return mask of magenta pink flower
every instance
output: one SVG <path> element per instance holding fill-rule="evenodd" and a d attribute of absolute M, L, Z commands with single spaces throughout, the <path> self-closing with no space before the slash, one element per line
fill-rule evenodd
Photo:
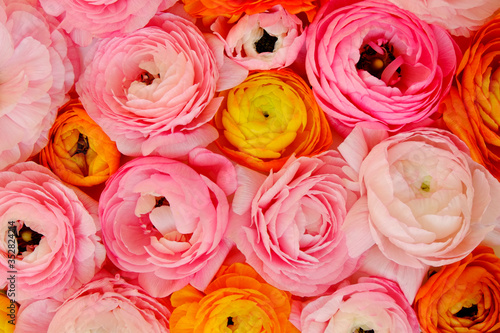
<path fill-rule="evenodd" d="M 302 310 L 300 318 L 300 329 L 302 333 L 345 332 L 397 332 L 416 333 L 420 332 L 416 315 L 396 283 L 382 278 L 360 278 L 357 283 L 340 287 L 333 294 L 321 297 L 307 304 Z"/>
<path fill-rule="evenodd" d="M 251 15 L 244 15 L 235 23 L 228 23 L 228 18 L 220 17 L 211 25 L 211 29 L 220 41 L 216 46 L 225 50 L 223 54 L 248 70 L 265 70 L 281 68 L 289 66 L 294 62 L 305 40 L 306 35 L 303 33 L 302 22 L 297 16 L 289 14 L 280 4 L 262 13 Z"/>
<path fill-rule="evenodd" d="M 97 1 L 75 0 L 40 0 L 41 5 L 48 14 L 58 17 L 61 21 L 61 27 L 67 31 L 75 42 L 80 45 L 85 46 L 90 44 L 93 37 L 98 37 L 103 38 L 118 33 L 130 33 L 145 26 L 148 22 L 158 11 L 165 10 L 175 4 L 178 0 L 144 0 L 140 1 L 128 0 L 109 0 Z"/>
<path fill-rule="evenodd" d="M 16 322 L 16 331 L 27 333 L 52 332 L 120 332 L 169 333 L 168 325 L 170 316 L 168 308 L 158 300 L 150 296 L 141 288 L 126 282 L 118 276 L 114 277 L 103 277 L 88 283 L 63 302 L 50 299 L 39 300 L 28 303 L 22 306 Z"/>
<path fill-rule="evenodd" d="M 477 30 L 497 13 L 500 12 L 500 3 L 496 0 L 481 0 L 471 1 L 463 0 L 459 1 L 455 0 L 441 0 L 437 1 L 417 0 L 388 0 L 392 3 L 415 14 L 424 21 L 430 24 L 435 24 L 441 26 L 454 35 L 468 37 Z"/>
<path fill-rule="evenodd" d="M 213 117 L 220 103 L 220 98 L 213 98 L 218 77 L 218 72 L 214 57 L 201 33 L 191 22 L 172 14 L 162 14 L 152 19 L 149 26 L 123 36 L 99 40 L 88 55 L 90 59 L 83 74 L 77 84 L 77 89 L 82 103 L 89 114 L 117 144 L 119 151 L 126 155 L 163 155 L 167 157 L 177 157 L 185 155 L 193 148 L 207 145 L 218 137 L 217 130 L 207 123 Z"/>
<path fill-rule="evenodd" d="M 232 245 L 225 236 L 228 220 L 229 206 L 227 196 L 236 190 L 236 177 L 233 165 L 224 157 L 204 149 L 194 149 L 189 156 L 189 165 L 163 157 L 141 157 L 128 162 L 109 179 L 100 199 L 99 214 L 102 225 L 103 239 L 108 252 L 108 258 L 119 268 L 125 271 L 138 273 L 139 284 L 151 294 L 155 296 L 165 296 L 191 283 L 194 287 L 203 290 L 219 268 Z"/>
<path fill-rule="evenodd" d="M 398 264 L 418 269 L 449 264 L 464 258 L 492 232 L 500 223 L 500 207 L 496 200 L 500 195 L 500 183 L 482 166 L 472 160 L 464 143 L 447 131 L 428 128 L 424 128 L 398 134 L 387 138 L 387 132 L 363 130 L 356 128 L 339 147 L 340 151 L 353 168 L 359 171 L 359 180 L 361 184 L 361 198 L 353 207 L 346 219 L 345 225 L 348 230 L 356 230 L 358 233 L 348 233 L 349 237 L 355 237 L 347 244 L 357 244 L 349 252 L 354 255 L 365 251 L 375 243 L 386 257 Z"/>
<path fill-rule="evenodd" d="M 66 94 L 74 83 L 75 73 L 74 63 L 78 63 L 78 57 L 69 40 L 57 27 L 58 23 L 52 18 L 45 15 L 34 1 L 13 0 L 6 3 L 2 0 L 0 4 L 0 38 L 2 42 L 2 50 L 0 56 L 0 131 L 2 135 L 0 142 L 0 170 L 15 163 L 27 160 L 31 156 L 39 152 L 46 145 L 48 138 L 48 132 L 54 121 L 58 109 L 65 102 Z"/>
<path fill-rule="evenodd" d="M 0 274 L 1 288 L 5 288 L 8 282 L 7 278 L 15 271 L 15 301 L 22 302 L 31 299 L 40 299 L 50 297 L 61 299 L 68 296 L 83 284 L 89 282 L 101 266 L 105 258 L 105 250 L 96 234 L 98 228 L 97 203 L 78 189 L 70 189 L 55 177 L 48 169 L 32 162 L 18 164 L 0 173 Z"/>
<path fill-rule="evenodd" d="M 291 158 L 280 171 L 266 176 L 242 167 L 238 169 L 238 187 L 234 199 L 230 225 L 232 238 L 246 258 L 247 262 L 266 280 L 279 288 L 301 296 L 312 296 L 321 294 L 334 284 L 346 278 L 355 271 L 358 259 L 349 255 L 345 235 L 341 229 L 347 213 L 359 196 L 357 185 L 349 180 L 350 173 L 354 173 L 336 152 L 330 151 L 314 157 Z"/>
<path fill-rule="evenodd" d="M 377 124 L 393 131 L 425 121 L 436 111 L 440 102 L 449 90 L 456 67 L 459 50 L 447 32 L 442 28 L 424 23 L 412 14 L 384 1 L 373 0 L 360 2 L 342 7 L 338 1 L 331 1 L 323 7 L 308 30 L 306 65 L 307 74 L 318 102 L 329 116 L 332 123 L 345 131 L 350 131 L 357 123 Z"/>

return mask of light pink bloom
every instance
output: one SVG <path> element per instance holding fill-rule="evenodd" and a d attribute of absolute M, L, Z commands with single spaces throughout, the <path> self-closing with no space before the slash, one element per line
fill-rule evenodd
<path fill-rule="evenodd" d="M 90 60 L 83 74 L 77 84 L 77 91 L 85 108 L 89 114 L 117 144 L 119 151 L 126 155 L 163 155 L 169 157 L 177 157 L 185 155 L 193 148 L 207 145 L 218 137 L 217 130 L 207 123 L 213 117 L 220 103 L 221 98 L 213 98 L 218 77 L 218 72 L 214 57 L 201 33 L 191 22 L 172 14 L 162 14 L 152 19 L 149 26 L 123 36 L 99 40 L 86 57 Z"/>
<path fill-rule="evenodd" d="M 98 1 L 76 0 L 40 0 L 40 3 L 48 14 L 58 17 L 61 21 L 61 27 L 68 32 L 76 43 L 83 46 L 89 45 L 94 37 L 108 37 L 111 35 L 119 33 L 130 33 L 145 26 L 152 17 L 159 11 L 166 10 L 177 2 L 177 0 L 143 0 L 139 1 L 131 0 L 104 0 Z"/>
<path fill-rule="evenodd" d="M 125 271 L 138 273 L 139 284 L 151 294 L 155 296 L 165 296 L 189 284 L 201 290 L 206 287 L 222 263 L 232 244 L 225 236 L 228 219 L 229 207 L 227 196 L 236 190 L 236 177 L 233 165 L 224 157 L 204 149 L 194 149 L 189 156 L 189 165 L 163 157 L 141 157 L 128 162 L 109 179 L 100 199 L 99 214 L 102 225 L 103 240 L 108 251 L 108 258 L 119 268 Z"/>
<path fill-rule="evenodd" d="M 47 333 L 62 332 L 72 333 L 83 332 L 124 332 L 165 333 L 169 332 L 168 323 L 170 316 L 170 312 L 164 304 L 149 295 L 141 288 L 126 282 L 117 275 L 113 278 L 109 277 L 104 277 L 93 281 L 84 286 L 63 302 L 47 299 L 30 302 L 22 306 L 16 322 L 16 332 L 32 333 L 49 332 Z"/>
<path fill-rule="evenodd" d="M 464 143 L 448 131 L 426 128 L 401 133 L 376 143 L 376 139 L 387 137 L 387 132 L 377 132 L 356 128 L 339 147 L 340 151 L 353 168 L 358 170 L 362 196 L 346 219 L 345 227 L 349 230 L 357 230 L 358 233 L 346 233 L 359 240 L 351 240 L 350 244 L 357 244 L 349 250 L 352 255 L 364 252 L 375 243 L 386 257 L 400 265 L 408 266 L 418 269 L 427 266 L 439 266 L 452 263 L 466 257 L 500 222 L 500 205 L 494 200 L 500 196 L 500 183 L 483 167 L 471 159 Z"/>
<path fill-rule="evenodd" d="M 306 66 L 307 75 L 319 104 L 329 116 L 330 121 L 341 129 L 350 131 L 356 124 L 361 123 L 365 126 L 376 124 L 393 131 L 425 121 L 436 111 L 440 102 L 450 89 L 457 62 L 458 48 L 446 31 L 440 27 L 427 24 L 412 14 L 384 1 L 372 0 L 343 6 L 337 1 L 331 1 L 321 9 L 308 31 Z"/>
<path fill-rule="evenodd" d="M 228 23 L 228 18 L 220 17 L 211 25 L 211 29 L 221 42 L 219 47 L 224 49 L 226 56 L 245 68 L 249 70 L 265 70 L 281 68 L 289 66 L 294 62 L 305 40 L 306 35 L 303 34 L 302 21 L 295 15 L 289 14 L 280 4 L 262 13 L 251 15 L 244 15 L 235 23 Z"/>
<path fill-rule="evenodd" d="M 472 32 L 477 30 L 497 13 L 500 11 L 500 3 L 496 0 L 475 0 L 477 1 L 464 0 L 388 0 L 392 3 L 415 14 L 424 21 L 430 24 L 435 24 L 441 26 L 449 31 L 454 35 L 468 37 L 470 37 Z"/>
<path fill-rule="evenodd" d="M 16 165 L 0 173 L 0 274 L 1 288 L 5 288 L 10 271 L 15 271 L 15 298 L 19 303 L 29 299 L 39 299 L 49 297 L 61 299 L 70 295 L 83 284 L 89 282 L 101 266 L 105 258 L 105 250 L 96 234 L 98 230 L 97 203 L 78 189 L 69 188 L 56 178 L 48 169 L 32 162 L 24 162 Z"/>
<path fill-rule="evenodd" d="M 382 278 L 360 278 L 357 283 L 340 287 L 333 294 L 321 297 L 309 303 L 303 308 L 300 319 L 300 329 L 302 333 L 322 333 L 367 332 L 371 331 L 378 332 L 395 332 L 416 333 L 420 332 L 416 315 L 396 283 Z"/>
<path fill-rule="evenodd" d="M 358 259 L 349 255 L 347 251 L 346 236 L 341 230 L 346 214 L 359 196 L 357 184 L 349 181 L 349 177 L 353 172 L 336 152 L 331 151 L 314 157 L 291 158 L 279 172 L 271 174 L 267 177 L 254 171 L 241 167 L 237 170 L 239 185 L 234 198 L 230 225 L 231 237 L 245 256 L 247 262 L 268 282 L 279 288 L 301 296 L 313 296 L 321 294 L 334 284 L 344 279 L 356 270 Z"/>
<path fill-rule="evenodd" d="M 0 141 L 0 170 L 15 163 L 27 160 L 31 156 L 39 152 L 46 145 L 48 138 L 48 132 L 54 121 L 58 109 L 65 102 L 66 94 L 73 85 L 75 76 L 72 61 L 77 62 L 77 56 L 67 36 L 57 29 L 57 23 L 53 18 L 45 16 L 35 1 L 14 0 L 5 2 L 0 0 L 0 37 L 2 48 L 0 56 L 0 130 L 2 137 Z"/>

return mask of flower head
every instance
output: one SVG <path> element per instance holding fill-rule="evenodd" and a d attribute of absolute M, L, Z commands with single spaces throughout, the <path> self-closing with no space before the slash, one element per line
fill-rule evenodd
<path fill-rule="evenodd" d="M 492 249 L 484 246 L 479 246 L 465 258 L 458 262 L 443 267 L 436 273 L 431 276 L 418 292 L 415 301 L 415 308 L 423 331 L 432 333 L 443 332 L 449 333 L 470 332 L 492 333 L 500 330 L 500 260 L 494 253 Z"/>
<path fill-rule="evenodd" d="M 170 321 L 170 333 L 187 332 L 235 332 L 258 333 L 270 332 L 291 333 L 299 331 L 288 321 L 291 310 L 290 295 L 268 284 L 248 265 L 236 263 L 228 267 L 223 266 L 211 284 L 202 293 L 189 286 L 174 293 L 170 299 L 174 308 Z"/>
<path fill-rule="evenodd" d="M 1 289 L 7 285 L 8 271 L 16 270 L 16 301 L 21 302 L 31 299 L 40 299 L 50 297 L 62 299 L 72 294 L 77 288 L 90 281 L 102 265 L 105 258 L 105 249 L 96 233 L 99 227 L 97 213 L 97 203 L 78 189 L 71 189 L 58 180 L 48 169 L 32 162 L 19 163 L 0 173 L 0 267 Z M 16 256 L 12 260 L 12 250 Z"/>
<path fill-rule="evenodd" d="M 366 126 L 379 126 L 395 132 L 406 126 L 426 121 L 436 111 L 441 100 L 449 91 L 455 71 L 459 49 L 446 31 L 439 27 L 426 24 L 410 13 L 384 1 L 368 0 L 341 7 L 338 1 L 331 1 L 321 9 L 312 25 L 308 29 L 306 65 L 307 75 L 319 104 L 328 115 L 331 122 L 345 131 L 350 131 L 357 123 L 362 123 Z"/>
<path fill-rule="evenodd" d="M 49 133 L 49 141 L 47 145 L 40 153 L 41 164 L 49 168 L 64 181 L 73 185 L 82 186 L 90 186 L 102 183 L 107 180 L 109 176 L 117 170 L 120 162 L 120 154 L 117 149 L 116 145 L 86 113 L 79 101 L 73 99 L 61 108 L 54 124 Z"/>
<path fill-rule="evenodd" d="M 0 131 L 2 135 L 0 142 L 0 170 L 19 162 L 26 161 L 29 157 L 38 153 L 47 143 L 48 132 L 53 123 L 57 113 L 57 109 L 64 104 L 67 93 L 73 85 L 75 77 L 78 73 L 78 67 L 79 59 L 68 37 L 64 35 L 58 27 L 58 22 L 53 18 L 46 15 L 35 1 L 19 0 L 6 1 L 0 1 L 0 38 L 2 42 L 2 53 L 0 57 Z"/>
<path fill-rule="evenodd" d="M 300 296 L 316 296 L 322 294 L 332 285 L 350 276 L 357 268 L 358 258 L 349 256 L 345 235 L 342 228 L 345 216 L 359 196 L 358 186 L 350 180 L 348 174 L 354 173 L 336 152 L 330 151 L 313 157 L 290 158 L 283 169 L 266 177 L 259 173 L 245 168 L 238 168 L 239 184 L 233 203 L 233 212 L 230 222 L 230 235 L 246 258 L 246 262 L 251 265 L 266 281 L 279 288 Z"/>
<path fill-rule="evenodd" d="M 216 142 L 222 151 L 236 161 L 241 164 L 260 171 L 279 170 L 289 157 L 294 154 L 298 156 L 308 156 L 317 154 L 327 149 L 332 142 L 332 135 L 324 114 L 315 101 L 311 91 L 303 79 L 288 69 L 261 71 L 250 74 L 244 82 L 232 89 L 220 93 L 225 98 L 215 117 L 215 124 L 221 135 Z"/>
<path fill-rule="evenodd" d="M 357 283 L 340 287 L 333 294 L 321 297 L 309 303 L 303 309 L 300 317 L 301 333 L 346 332 L 401 332 L 416 333 L 420 332 L 418 323 L 415 313 L 401 291 L 398 285 L 391 281 L 376 277 L 371 278 L 360 278 Z"/>
<path fill-rule="evenodd" d="M 219 75 L 214 56 L 201 33 L 194 24 L 176 15 L 165 13 L 154 17 L 146 27 L 118 37 L 100 39 L 89 54 L 90 61 L 76 86 L 81 101 L 85 109 L 91 117 L 117 145 L 119 151 L 124 154 L 133 156 L 148 155 L 161 155 L 169 157 L 185 156 L 193 148 L 207 145 L 218 137 L 216 130 L 206 123 L 212 118 L 220 103 L 220 99 L 213 99 L 217 80 Z"/>
<path fill-rule="evenodd" d="M 500 180 L 500 155 L 499 151 L 500 143 L 500 68 L 498 60 L 500 41 L 497 36 L 497 32 L 500 26 L 500 16 L 499 14 L 476 33 L 457 70 L 457 88 L 453 89 L 440 108 L 447 126 L 468 145 L 474 160 L 484 165 L 496 177 Z"/>
<path fill-rule="evenodd" d="M 225 157 L 202 149 L 197 149 L 190 152 L 188 164 L 162 157 L 147 157 L 137 158 L 123 165 L 108 181 L 101 195 L 99 209 L 104 244 L 108 250 L 108 258 L 120 269 L 138 274 L 139 284 L 151 294 L 158 297 L 164 297 L 190 283 L 200 289 L 205 288 L 222 263 L 232 244 L 225 235 L 228 221 L 229 205 L 227 197 L 237 188 L 234 167 Z"/>

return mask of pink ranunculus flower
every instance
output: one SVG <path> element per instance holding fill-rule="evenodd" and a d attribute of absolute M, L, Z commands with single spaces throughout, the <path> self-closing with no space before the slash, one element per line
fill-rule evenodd
<path fill-rule="evenodd" d="M 247 261 L 266 281 L 279 288 L 300 296 L 315 296 L 324 292 L 332 285 L 346 278 L 356 270 L 359 258 L 349 256 L 346 235 L 341 230 L 346 214 L 359 196 L 358 185 L 348 178 L 354 173 L 336 151 L 330 151 L 313 157 L 291 158 L 279 172 L 271 173 L 268 177 L 246 168 L 237 168 L 239 185 L 233 201 L 233 213 L 230 220 L 230 234 L 241 252 L 245 255 Z"/>
<path fill-rule="evenodd" d="M 104 38 L 114 34 L 123 33 L 130 33 L 145 26 L 154 15 L 159 11 L 166 10 L 175 4 L 178 0 L 144 0 L 140 1 L 128 0 L 81 1 L 69 0 L 40 0 L 41 5 L 48 14 L 57 17 L 61 20 L 61 27 L 68 32 L 74 41 L 81 46 L 85 46 L 89 45 L 94 37 Z"/>
<path fill-rule="evenodd" d="M 338 148 L 344 157 L 355 170 L 359 170 L 359 180 L 361 184 L 361 197 L 346 218 L 345 229 L 358 231 L 347 234 L 352 238 L 350 244 L 356 244 L 356 248 L 349 249 L 352 255 L 363 252 L 375 244 L 386 257 L 400 265 L 412 267 L 416 269 L 428 266 L 440 266 L 452 263 L 466 257 L 500 223 L 500 206 L 496 200 L 500 195 L 500 183 L 482 166 L 472 160 L 464 143 L 448 131 L 429 128 L 417 129 L 388 137 L 386 132 L 356 128 Z"/>
<path fill-rule="evenodd" d="M 200 31 L 190 22 L 176 15 L 165 13 L 153 18 L 148 26 L 123 36 L 99 40 L 87 55 L 88 64 L 76 86 L 81 101 L 88 113 L 117 145 L 119 151 L 126 155 L 136 156 L 143 155 L 162 155 L 168 157 L 178 157 L 186 155 L 190 150 L 196 147 L 206 146 L 217 138 L 217 130 L 208 124 L 220 104 L 221 98 L 213 98 L 218 77 L 218 72 L 214 56 Z"/>
<path fill-rule="evenodd" d="M 318 333 L 368 332 L 395 332 L 416 333 L 420 332 L 417 317 L 410 304 L 406 299 L 397 284 L 389 280 L 373 277 L 359 278 L 358 283 L 341 286 L 333 294 L 317 298 L 303 307 L 300 317 L 300 329 L 302 333 Z"/>
<path fill-rule="evenodd" d="M 458 56 L 460 52 L 457 45 L 443 28 L 428 24 L 420 20 L 413 14 L 384 1 L 368 0 L 344 6 L 340 5 L 346 2 L 331 1 L 320 10 L 314 22 L 308 29 L 308 36 L 306 62 L 306 71 L 317 100 L 339 131 L 348 132 L 358 123 L 373 127 L 375 125 L 394 131 L 417 124 L 424 124 L 437 109 L 441 100 L 449 91 L 456 68 Z"/>
<path fill-rule="evenodd" d="M 202 291 L 206 287 L 221 265 L 232 245 L 225 235 L 228 221 L 229 205 L 227 198 L 236 188 L 236 174 L 233 166 L 225 157 L 200 148 L 190 152 L 188 164 L 163 157 L 139 157 L 125 164 L 109 179 L 100 199 L 99 214 L 102 225 L 103 240 L 108 252 L 108 257 L 116 266 L 124 271 L 138 273 L 137 277 L 140 285 L 154 296 L 162 297 L 182 288 L 189 283 Z"/>
<path fill-rule="evenodd" d="M 23 0 L 16 0 L 8 1 L 0 0 L 0 38 L 2 42 L 2 50 L 0 57 L 0 130 L 2 137 L 0 144 L 0 170 L 15 163 L 25 161 L 31 156 L 36 154 L 46 145 L 48 138 L 48 132 L 54 121 L 58 108 L 64 104 L 66 98 L 66 94 L 74 84 L 75 70 L 78 71 L 78 57 L 68 37 L 63 34 L 57 27 L 58 23 L 55 19 L 44 14 L 35 1 Z"/>
<path fill-rule="evenodd" d="M 424 21 L 430 24 L 435 24 L 441 26 L 454 35 L 468 37 L 477 30 L 497 13 L 500 11 L 500 3 L 496 0 L 482 0 L 470 1 L 464 0 L 460 1 L 452 0 L 434 0 L 430 1 L 424 0 L 415 0 L 411 1 L 405 0 L 388 0 L 392 3 L 415 14 Z"/>
<path fill-rule="evenodd" d="M 85 332 L 107 332 L 168 333 L 170 312 L 165 304 L 149 295 L 141 288 L 125 281 L 118 276 L 112 277 L 102 277 L 85 285 L 63 302 L 48 298 L 30 302 L 23 306 L 17 317 L 16 332 L 31 333 L 45 332 L 49 333 L 64 332 L 70 333 Z"/>
<path fill-rule="evenodd" d="M 248 70 L 265 70 L 281 68 L 289 66 L 295 61 L 304 42 L 306 35 L 303 31 L 302 22 L 296 15 L 289 14 L 282 6 L 278 5 L 264 12 L 252 15 L 244 15 L 236 23 L 228 23 L 228 18 L 220 17 L 211 25 L 212 32 L 221 40 L 216 46 L 224 49 L 224 55 Z"/>
<path fill-rule="evenodd" d="M 98 229 L 97 202 L 77 189 L 71 189 L 58 180 L 48 169 L 33 162 L 23 162 L 0 172 L 0 274 L 1 288 L 5 288 L 8 283 L 15 281 L 15 301 L 22 302 L 31 299 L 40 299 L 50 297 L 62 299 L 72 294 L 75 290 L 91 280 L 102 265 L 105 258 L 105 249 L 96 233 Z M 12 275 L 16 276 L 8 280 Z"/>

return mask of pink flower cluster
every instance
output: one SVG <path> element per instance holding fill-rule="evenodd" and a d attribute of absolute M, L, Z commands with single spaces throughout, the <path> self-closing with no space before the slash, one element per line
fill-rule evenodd
<path fill-rule="evenodd" d="M 220 8 L 215 0 L 191 1 L 159 0 L 0 0 L 0 180 L 0 288 L 19 307 L 14 332 L 170 332 L 170 318 L 182 323 L 178 317 L 197 311 L 196 300 L 210 298 L 208 290 L 231 294 L 214 282 L 223 266 L 239 261 L 250 265 L 268 285 L 281 290 L 290 303 L 280 307 L 291 311 L 289 320 L 300 332 L 421 332 L 413 301 L 430 271 L 460 262 L 481 245 L 491 246 L 500 253 L 500 182 L 482 165 L 472 159 L 468 147 L 443 124 L 440 106 L 453 85 L 460 85 L 455 71 L 466 66 L 461 57 L 468 52 L 465 40 L 500 12 L 498 2 L 486 0 L 476 2 L 373 0 L 315 1 L 316 9 L 290 11 L 275 3 L 259 12 L 228 12 L 202 17 L 189 13 Z M 37 154 L 48 142 L 48 134 L 62 105 L 69 99 L 79 99 L 86 112 L 116 145 L 122 157 L 120 167 L 104 184 L 81 189 L 61 181 L 48 169 L 40 165 Z M 224 154 L 215 142 L 222 135 L 232 136 L 234 142 L 251 142 L 248 156 L 261 145 L 278 156 L 285 151 L 291 156 L 281 169 L 264 172 L 247 168 Z M 475 89 L 482 89 L 486 123 L 498 133 L 500 65 Z M 317 155 L 297 157 L 292 144 L 300 131 L 314 127 L 306 122 L 316 122 L 324 128 L 311 142 L 335 142 Z M 89 160 L 95 154 L 85 134 L 68 131 L 62 141 L 83 166 L 95 167 Z M 271 76 L 230 94 L 226 91 L 240 85 L 251 73 L 279 72 L 285 68 L 305 81 L 306 92 L 296 93 L 285 77 Z M 319 104 L 320 118 L 282 96 L 300 97 L 307 94 Z M 192 296 L 192 305 L 175 306 L 180 289 Z M 236 313 L 220 326 L 236 332 L 239 324 Z M 215 115 L 231 109 L 231 121 Z M 227 0 L 229 8 L 237 10 L 239 1 Z M 261 280 L 248 278 L 247 283 L 261 284 Z M 192 332 L 186 327 L 171 332 Z M 260 158 L 272 162 L 271 154 Z"/>

